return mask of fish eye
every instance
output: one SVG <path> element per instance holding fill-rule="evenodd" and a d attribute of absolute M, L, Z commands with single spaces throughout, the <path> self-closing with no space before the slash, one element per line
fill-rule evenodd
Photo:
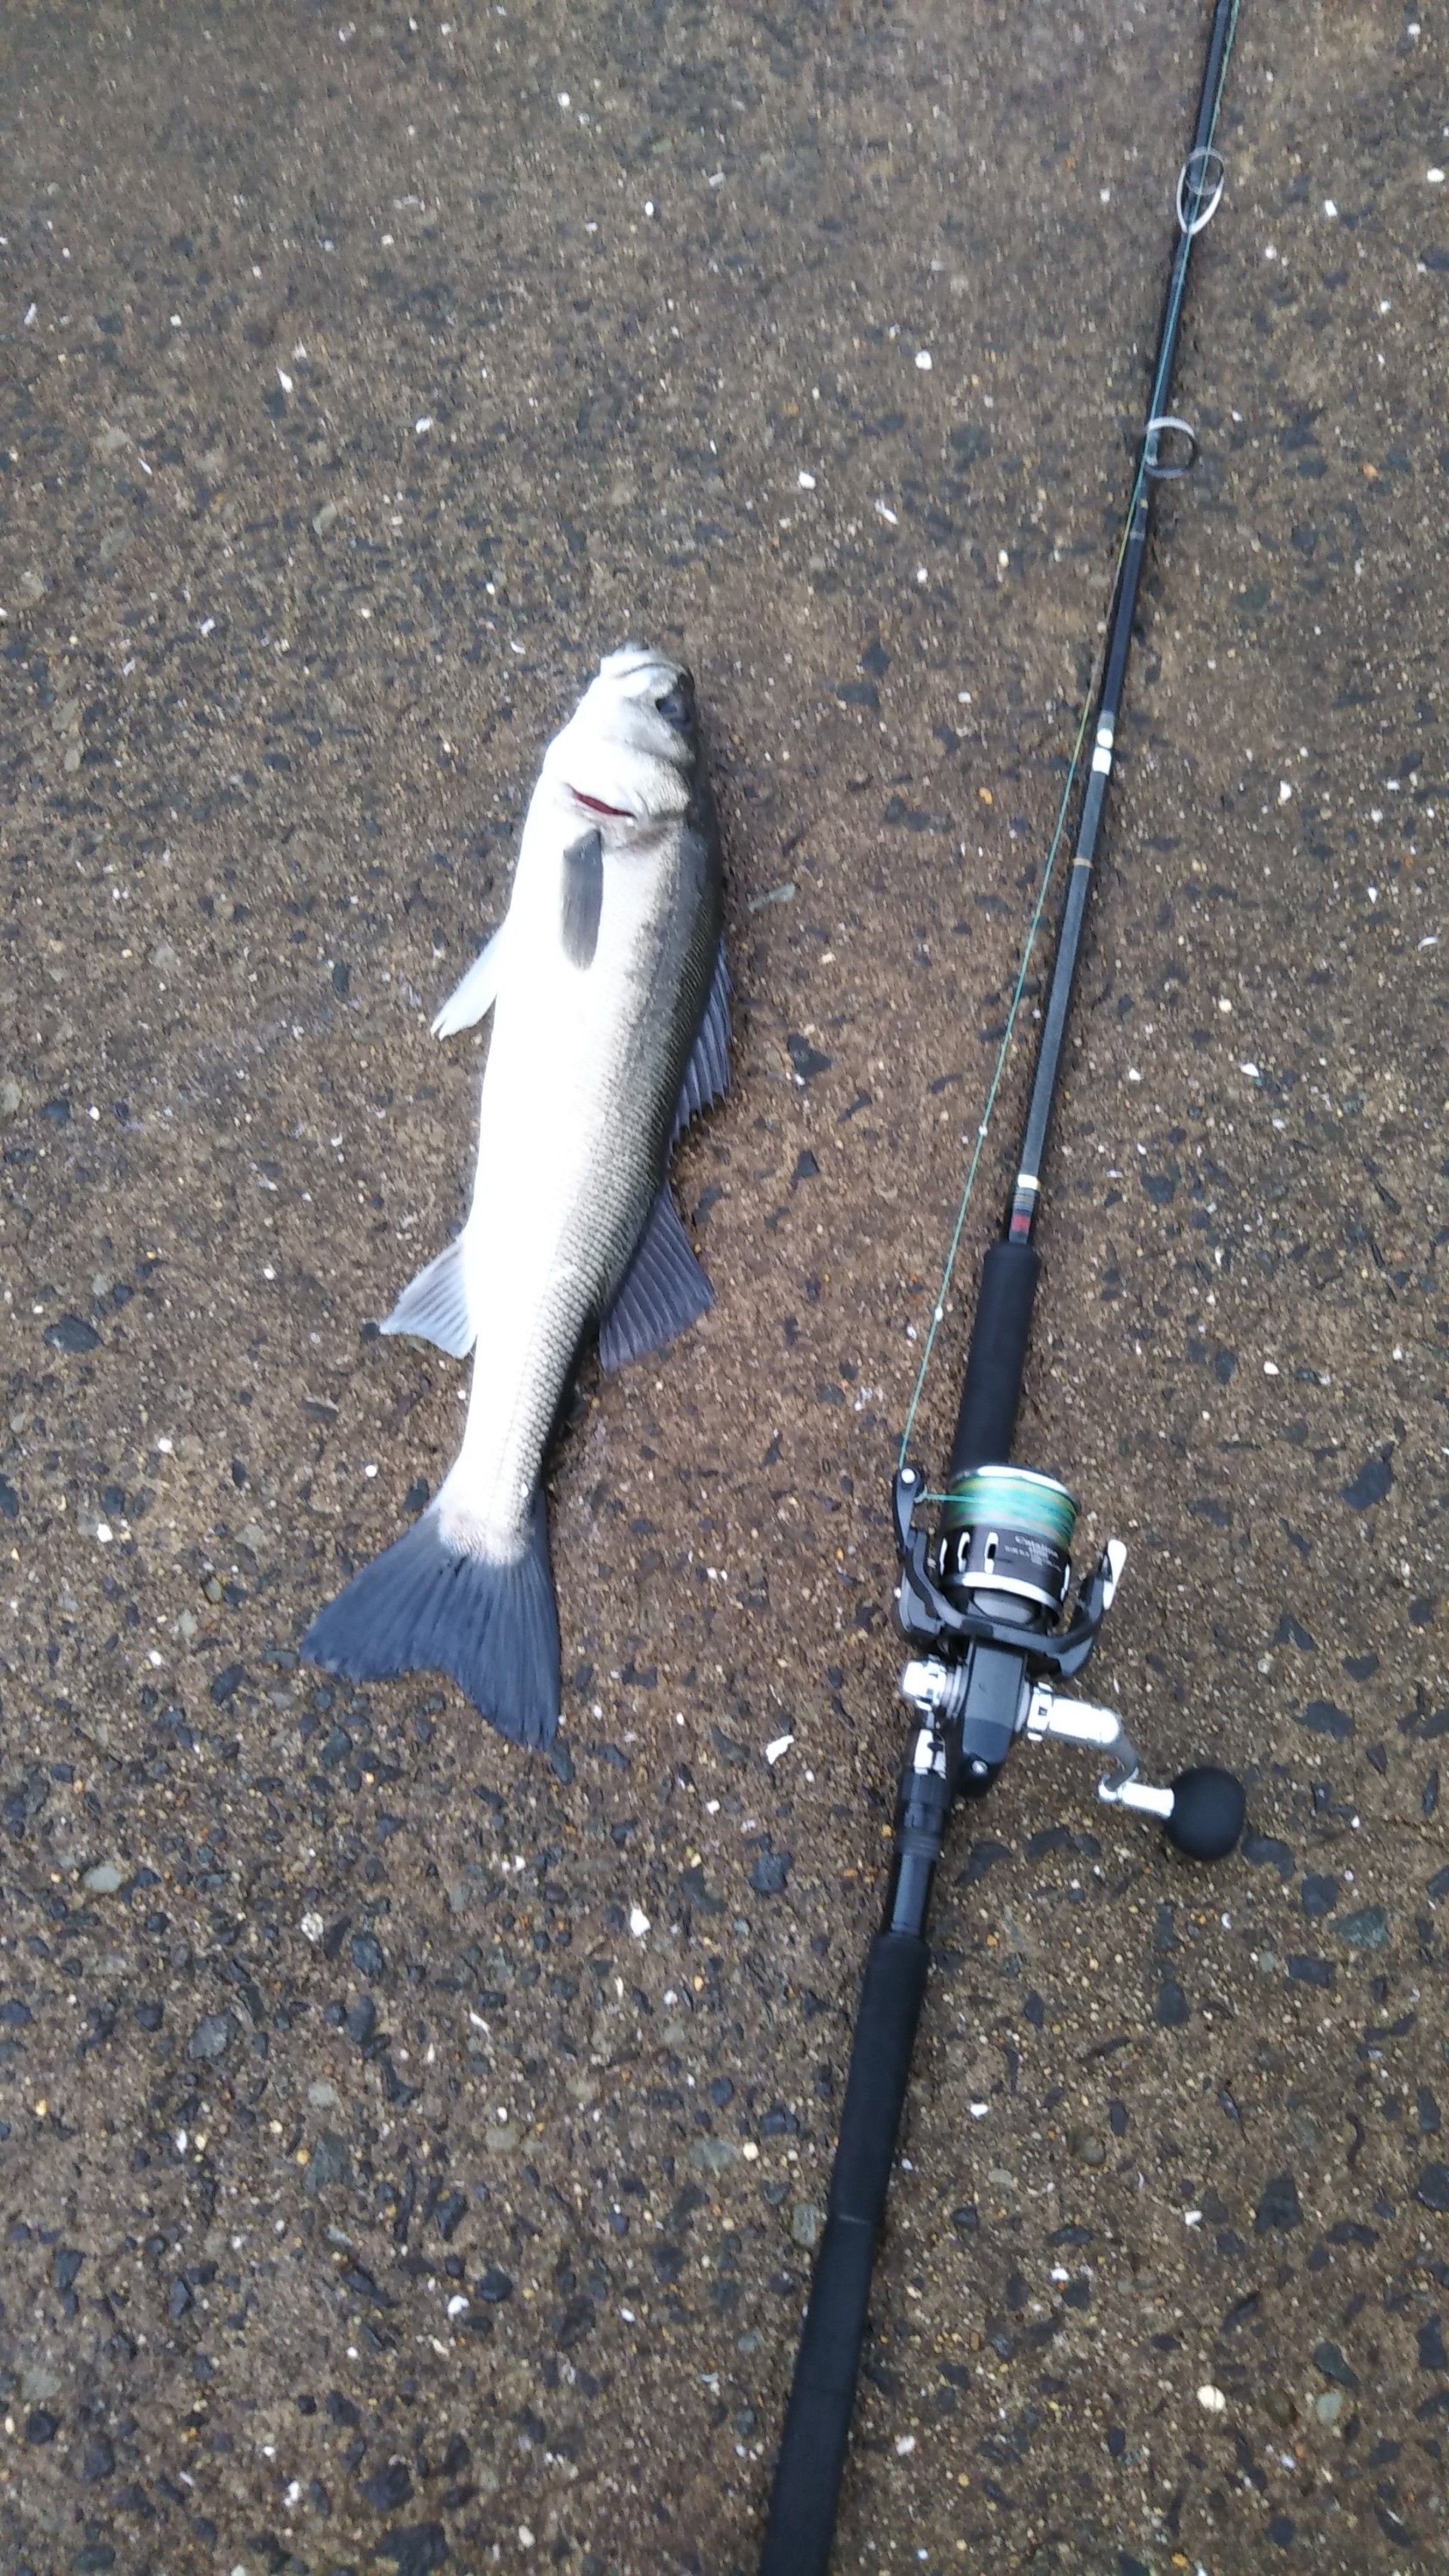
<path fill-rule="evenodd" d="M 689 732 L 694 716 L 693 690 L 687 674 L 682 676 L 668 692 L 655 700 L 656 710 L 672 728 L 682 733 Z"/>

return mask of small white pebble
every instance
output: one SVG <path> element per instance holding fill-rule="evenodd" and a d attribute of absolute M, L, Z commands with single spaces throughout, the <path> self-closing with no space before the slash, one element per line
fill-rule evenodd
<path fill-rule="evenodd" d="M 97 1524 L 95 1535 L 98 1541 L 103 1544 L 111 1542 L 113 1537 L 112 1527 L 104 1521 Z"/>
<path fill-rule="evenodd" d="M 1223 2392 L 1213 2384 L 1207 2383 L 1200 2386 L 1196 2391 L 1198 2403 L 1205 2411 L 1213 2415 L 1223 2415 L 1227 2410 L 1227 2400 Z"/>
<path fill-rule="evenodd" d="M 933 361 L 929 350 L 921 349 L 916 352 L 915 361 L 916 368 L 922 372 L 931 372 Z"/>
<path fill-rule="evenodd" d="M 1256 1063 L 1249 1060 L 1243 1060 L 1239 1066 L 1239 1070 L 1245 1077 L 1255 1081 L 1260 1078 L 1260 1070 Z"/>
<path fill-rule="evenodd" d="M 364 1478 L 375 1479 L 379 1471 L 376 1463 L 365 1463 L 363 1469 Z"/>
<path fill-rule="evenodd" d="M 1427 183 L 1431 185 L 1443 185 L 1445 177 L 1444 169 L 1438 167 L 1430 167 L 1426 173 Z"/>
<path fill-rule="evenodd" d="M 571 94 L 567 91 L 562 91 L 557 94 L 557 103 L 561 109 L 568 109 L 571 105 Z"/>
<path fill-rule="evenodd" d="M 1331 198 L 1326 198 L 1323 202 L 1323 215 L 1330 220 L 1337 220 L 1338 211 L 1335 201 Z"/>
<path fill-rule="evenodd" d="M 309 1911 L 302 1916 L 300 1923 L 300 1928 L 304 1937 L 311 1943 L 316 1943 L 322 1938 L 325 1926 L 323 1916 L 315 1911 Z"/>
<path fill-rule="evenodd" d="M 434 425 L 432 415 L 422 415 L 417 418 L 414 425 L 415 435 L 420 436 L 426 435 Z"/>
<path fill-rule="evenodd" d="M 974 2119 L 984 2118 L 988 2115 L 990 2106 L 988 2102 L 982 2101 L 980 2102 L 972 2102 L 968 2105 L 970 2116 Z"/>
<path fill-rule="evenodd" d="M 889 525 L 894 526 L 899 524 L 897 515 L 883 500 L 877 499 L 874 505 L 877 515 Z"/>
<path fill-rule="evenodd" d="M 1280 1375 L 1280 1371 L 1278 1365 L 1270 1360 L 1264 1360 L 1263 1365 L 1263 1373 L 1269 1377 L 1276 1377 Z"/>
<path fill-rule="evenodd" d="M 765 1749 L 765 1759 L 772 1767 L 781 1760 L 794 1743 L 793 1733 L 786 1733 L 772 1740 Z"/>
<path fill-rule="evenodd" d="M 803 490 L 810 491 L 816 489 L 816 477 L 808 471 L 802 469 L 797 476 L 798 487 Z"/>
<path fill-rule="evenodd" d="M 898 2456 L 905 2457 L 913 2453 L 916 2447 L 916 2436 L 909 2434 L 896 2436 L 895 2449 Z"/>
<path fill-rule="evenodd" d="M 1233 1007 L 1230 999 L 1226 997 L 1219 997 L 1218 1008 L 1223 1015 L 1230 1015 Z"/>
<path fill-rule="evenodd" d="M 278 366 L 277 373 L 279 384 L 284 393 L 291 393 L 294 388 L 294 380 L 284 369 Z"/>
<path fill-rule="evenodd" d="M 650 1919 L 636 1903 L 631 1909 L 628 1920 L 631 1934 L 636 1938 L 643 1938 L 650 1930 Z"/>
<path fill-rule="evenodd" d="M 216 622 L 214 618 L 209 617 L 200 624 L 199 633 L 204 637 L 214 631 Z"/>
<path fill-rule="evenodd" d="M 447 2302 L 447 2314 L 450 2318 L 454 2318 L 466 2312 L 469 2306 L 469 2299 L 463 2293 L 455 2293 Z"/>
<path fill-rule="evenodd" d="M 644 212 L 647 219 L 654 219 L 656 212 L 655 202 L 651 199 L 645 201 Z"/>

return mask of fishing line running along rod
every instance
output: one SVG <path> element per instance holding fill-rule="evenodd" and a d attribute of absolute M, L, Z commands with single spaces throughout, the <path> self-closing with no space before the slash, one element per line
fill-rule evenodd
<path fill-rule="evenodd" d="M 894 1488 L 898 1622 L 913 1651 L 900 1687 L 916 1718 L 902 1774 L 884 1920 L 867 1956 L 828 2203 L 775 2475 L 760 2576 L 826 2576 L 862 2350 L 873 2265 L 927 1973 L 926 1911 L 952 1801 L 985 1793 L 1020 1736 L 1086 1745 L 1108 1760 L 1098 1797 L 1158 1819 L 1178 1850 L 1201 1861 L 1225 1857 L 1242 1832 L 1244 1791 L 1226 1770 L 1189 1768 L 1168 1787 L 1147 1782 L 1119 1715 L 1064 1690 L 1087 1663 L 1120 1580 L 1126 1549 L 1111 1539 L 1067 1615 L 1076 1499 L 1057 1478 L 1010 1463 L 1039 1269 L 1034 1240 L 1068 1013 L 1106 802 L 1155 491 L 1196 461 L 1195 433 L 1167 407 L 1193 244 L 1217 209 L 1226 175 L 1214 138 L 1240 0 L 1215 0 L 1192 145 L 1176 182 L 1176 238 L 1097 683 L 1084 713 L 906 1427 Z M 1016 1175 L 1002 1236 L 985 1255 L 945 1489 L 932 1494 L 907 1450 L 1051 876 L 1081 772 L 1091 717 L 1090 751 Z M 935 1507 L 935 1528 L 917 1526 L 917 1512 Z"/>

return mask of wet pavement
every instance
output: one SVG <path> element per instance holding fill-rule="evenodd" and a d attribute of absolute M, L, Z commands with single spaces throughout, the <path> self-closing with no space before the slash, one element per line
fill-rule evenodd
<path fill-rule="evenodd" d="M 0 30 L 7 384 L 0 438 L 0 2560 L 14 2574 L 578 2569 L 581 2576 L 724 2576 L 751 2567 L 875 1913 L 902 1720 L 886 1491 L 1103 604 L 1168 247 L 1204 14 L 1194 7 L 11 7 Z M 1038 1337 L 1021 1448 L 1132 1548 L 1095 1686 L 1122 1702 L 1159 1773 L 1199 1755 L 1245 1770 L 1251 1840 L 1211 1876 L 1097 1806 L 1071 1754 L 1026 1756 L 957 1820 L 836 2564 L 1037 2576 L 1428 2568 L 1444 2546 L 1449 2436 L 1444 1660 L 1444 26 L 1367 0 L 1245 8 L 1222 143 L 1230 189 L 1195 268 L 1178 388 L 1204 453 L 1165 498 L 1044 1226 Z M 442 1241 L 468 1180 L 479 1050 L 427 1018 L 496 917 L 541 743 L 601 650 L 632 633 L 684 646 L 711 716 L 730 880 L 737 1079 L 676 1160 L 717 1303 L 658 1364 L 601 1385 L 591 1363 L 551 1488 L 567 1672 L 566 1727 L 551 1764 L 498 1742 L 444 1686 L 330 1687 L 296 1640 L 341 1573 L 400 1529 L 453 1449 L 462 1372 L 369 1321 Z M 1000 1204 L 1018 1055 L 969 1229 L 967 1281 Z M 965 1321 L 954 1304 L 921 1423 L 939 1457 Z"/>

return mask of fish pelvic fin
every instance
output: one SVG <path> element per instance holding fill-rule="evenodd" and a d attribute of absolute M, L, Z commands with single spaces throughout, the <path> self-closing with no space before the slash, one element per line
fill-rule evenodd
<path fill-rule="evenodd" d="M 670 1141 L 671 1148 L 693 1119 L 727 1091 L 730 1079 L 729 1051 L 731 1028 L 730 1006 L 731 982 L 722 942 L 717 953 L 708 1001 L 681 1088 Z"/>
<path fill-rule="evenodd" d="M 497 998 L 502 964 L 505 923 L 498 928 L 433 1019 L 430 1030 L 435 1037 L 444 1038 L 474 1025 L 484 1017 Z"/>
<path fill-rule="evenodd" d="M 599 1359 L 604 1369 L 609 1372 L 665 1346 L 699 1319 L 713 1303 L 713 1293 L 694 1253 L 666 1183 L 655 1200 L 629 1268 L 599 1332 Z"/>
<path fill-rule="evenodd" d="M 377 1681 L 416 1671 L 442 1671 L 453 1680 L 488 1722 L 508 1740 L 535 1749 L 551 1744 L 559 1722 L 561 1687 L 559 1627 L 549 1557 L 546 1506 L 541 1490 L 533 1496 L 526 1547 L 519 1557 L 503 1561 L 458 1549 L 444 1537 L 435 1505 L 406 1534 L 363 1568 L 313 1622 L 301 1644 L 303 1655 L 326 1670 L 359 1681 Z"/>
<path fill-rule="evenodd" d="M 461 1360 L 473 1349 L 477 1329 L 469 1310 L 462 1235 L 417 1274 L 379 1329 L 386 1334 L 404 1334 L 426 1339 Z"/>

